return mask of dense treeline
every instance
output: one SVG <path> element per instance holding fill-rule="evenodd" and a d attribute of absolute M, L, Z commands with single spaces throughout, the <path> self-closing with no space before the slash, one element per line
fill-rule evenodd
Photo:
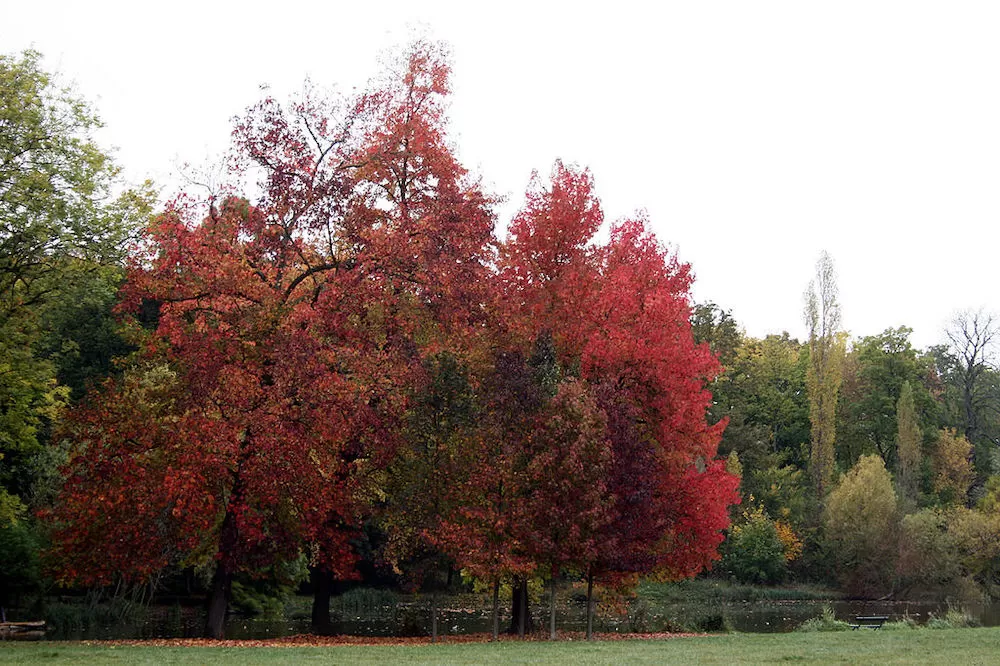
<path fill-rule="evenodd" d="M 235 124 L 228 181 L 212 193 L 183 192 L 159 210 L 151 185 L 122 192 L 116 167 L 92 138 L 99 121 L 91 108 L 44 73 L 34 52 L 0 60 L 0 607 L 19 606 L 59 589 L 126 592 L 144 598 L 166 591 L 205 598 L 208 635 L 221 636 L 226 609 L 241 598 L 306 583 L 314 595 L 313 624 L 330 628 L 329 599 L 339 582 L 361 579 L 436 594 L 473 580 L 492 592 L 494 633 L 499 632 L 499 591 L 511 588 L 515 629 L 529 628 L 528 583 L 543 580 L 553 609 L 562 582 L 627 588 L 644 575 L 672 581 L 709 571 L 748 582 L 823 581 L 862 595 L 994 592 L 1000 560 L 1000 413 L 993 319 L 980 311 L 959 315 L 945 345 L 914 350 L 906 327 L 851 341 L 841 330 L 832 260 L 823 256 L 806 300 L 808 339 L 748 337 L 723 307 L 690 303 L 691 271 L 654 238 L 641 215 L 606 225 L 589 171 L 556 163 L 548 179 L 535 175 L 505 238 L 496 237 L 494 199 L 457 159 L 447 133 L 448 61 L 439 45 L 416 42 L 368 91 L 334 98 L 309 90 L 287 105 L 268 97 Z"/>
<path fill-rule="evenodd" d="M 809 387 L 808 376 L 814 345 L 792 339 L 786 334 L 757 339 L 745 335 L 727 312 L 712 303 L 694 308 L 693 321 L 696 338 L 710 343 L 727 368 L 712 385 L 714 419 L 730 419 L 719 449 L 740 464 L 742 501 L 730 532 L 721 569 L 744 581 L 825 580 L 861 596 L 907 595 L 969 598 L 996 592 L 1000 545 L 1000 515 L 996 511 L 1000 474 L 996 450 L 1000 397 L 993 339 L 999 323 L 983 311 L 960 312 L 947 332 L 948 343 L 920 351 L 910 344 L 911 329 L 901 327 L 853 340 L 838 332 L 836 409 L 830 412 L 835 440 L 831 448 L 834 485 L 825 493 L 811 472 L 815 467 L 815 410 L 810 411 L 818 389 Z"/>

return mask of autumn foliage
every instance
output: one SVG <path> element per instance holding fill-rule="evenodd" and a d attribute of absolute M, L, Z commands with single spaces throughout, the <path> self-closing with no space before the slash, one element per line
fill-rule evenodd
<path fill-rule="evenodd" d="M 715 456 L 724 423 L 709 424 L 707 384 L 721 369 L 706 345 L 694 344 L 689 323 L 691 270 L 654 238 L 642 216 L 615 222 L 603 243 L 604 218 L 590 172 L 557 163 L 548 182 L 536 174 L 504 241 L 494 237 L 493 200 L 460 164 L 447 137 L 448 61 L 437 46 L 418 42 L 371 91 L 333 102 L 310 91 L 288 107 L 266 98 L 235 125 L 230 189 L 202 202 L 180 196 L 151 223 L 135 252 L 119 310 L 137 348 L 122 375 L 104 384 L 70 417 L 62 433 L 74 446 L 62 494 L 47 518 L 52 528 L 52 562 L 63 582 L 143 581 L 170 566 L 213 566 L 215 573 L 214 601 L 224 610 L 231 578 L 307 553 L 313 566 L 343 577 L 351 577 L 357 556 L 350 544 L 365 519 L 375 519 L 387 535 L 386 559 L 403 568 L 421 553 L 436 552 L 470 574 L 495 583 L 502 577 L 571 572 L 610 582 L 644 573 L 677 580 L 712 566 L 739 483 Z M 217 609 L 208 633 L 222 635 Z"/>

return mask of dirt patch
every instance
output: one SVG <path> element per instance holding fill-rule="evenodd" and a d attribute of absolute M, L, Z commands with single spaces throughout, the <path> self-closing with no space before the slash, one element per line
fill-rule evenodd
<path fill-rule="evenodd" d="M 431 637 L 414 637 L 324 636 L 301 634 L 286 637 L 256 640 L 217 640 L 197 638 L 127 640 L 94 640 L 80 641 L 84 645 L 107 646 L 178 647 L 315 647 L 431 645 Z M 593 635 L 596 641 L 641 640 L 657 640 L 705 636 L 709 634 L 685 633 L 649 633 L 641 634 L 606 633 Z M 449 635 L 439 637 L 438 642 L 443 644 L 482 643 L 490 642 L 491 634 L 478 634 Z M 557 636 L 559 641 L 582 641 L 586 638 L 584 632 L 559 632 Z M 548 634 L 534 634 L 523 639 L 530 641 L 548 641 Z M 500 636 L 500 641 L 519 641 L 517 637 L 504 634 Z"/>

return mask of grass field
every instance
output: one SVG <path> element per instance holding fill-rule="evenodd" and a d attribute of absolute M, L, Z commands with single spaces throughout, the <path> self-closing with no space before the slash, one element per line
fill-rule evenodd
<path fill-rule="evenodd" d="M 635 640 L 596 642 L 503 642 L 496 644 L 479 644 L 260 648 L 256 647 L 161 647 L 88 645 L 77 643 L 0 643 L 0 664 L 152 664 L 175 663 L 210 664 L 277 664 L 286 663 L 363 664 L 571 664 L 578 666 L 596 664 L 939 664 L 961 665 L 997 663 L 1000 658 L 1000 628 L 976 628 L 972 629 L 919 629 L 899 631 L 859 631 L 832 633 L 734 634 L 660 640 Z"/>

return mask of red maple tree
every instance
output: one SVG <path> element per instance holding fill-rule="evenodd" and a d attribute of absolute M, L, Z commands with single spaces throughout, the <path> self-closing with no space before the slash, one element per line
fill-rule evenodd
<path fill-rule="evenodd" d="M 138 313 L 146 303 L 157 307 L 156 329 L 143 336 L 140 363 L 165 366 L 175 378 L 178 398 L 160 418 L 153 418 L 136 394 L 112 383 L 74 421 L 79 453 L 70 463 L 64 499 L 53 514 L 55 550 L 69 562 L 82 548 L 98 548 L 100 530 L 74 519 L 89 504 L 106 513 L 102 538 L 126 544 L 110 567 L 67 567 L 67 577 L 99 582 L 113 571 L 138 580 L 168 563 L 188 563 L 205 556 L 216 563 L 207 632 L 220 637 L 232 576 L 308 550 L 315 564 L 339 576 L 350 576 L 355 557 L 347 544 L 361 506 L 363 476 L 391 458 L 405 404 L 405 390 L 420 367 L 422 341 L 431 350 L 443 339 L 467 340 L 466 329 L 481 319 L 478 274 L 489 251 L 493 220 L 485 197 L 452 157 L 440 132 L 444 121 L 436 98 L 445 92 L 447 71 L 431 46 L 418 43 L 407 56 L 402 77 L 341 106 L 342 115 L 309 95 L 287 108 L 268 98 L 253 108 L 234 130 L 235 164 L 242 173 L 259 176 L 257 205 L 232 196 L 211 200 L 208 214 L 199 220 L 183 198 L 152 223 L 125 288 L 124 312 Z M 110 499 L 96 470 L 104 459 L 113 459 L 114 484 L 137 474 L 150 476 L 151 483 Z M 125 413 L 137 427 L 125 439 L 101 436 Z M 149 504 L 150 512 L 126 517 L 129 503 Z"/>
<path fill-rule="evenodd" d="M 70 422 L 80 453 L 71 460 L 64 501 L 56 508 L 54 544 L 72 560 L 81 550 L 80 531 L 126 546 L 105 566 L 79 571 L 82 581 L 103 582 L 112 571 L 138 581 L 166 563 L 203 563 L 206 557 L 216 562 L 207 632 L 219 637 L 233 575 L 297 556 L 305 544 L 312 544 L 326 566 L 344 576 L 351 573 L 355 557 L 348 546 L 349 531 L 329 529 L 331 524 L 356 524 L 352 467 L 356 467 L 358 438 L 376 417 L 369 395 L 353 373 L 362 366 L 356 348 L 346 355 L 313 330 L 318 314 L 312 295 L 318 284 L 300 279 L 309 269 L 307 261 L 319 262 L 310 248 L 259 209 L 230 197 L 198 224 L 191 224 L 178 209 L 162 215 L 149 230 L 147 259 L 133 270 L 126 288 L 125 309 L 152 301 L 159 304 L 156 328 L 143 339 L 139 367 L 164 368 L 176 396 L 156 413 L 138 391 L 112 383 Z M 107 516 L 100 526 L 76 519 L 76 512 L 89 504 Z M 151 480 L 149 486 L 131 486 L 115 497 L 105 492 L 108 483 L 130 484 L 135 477 Z M 352 329 L 355 344 L 365 333 L 342 317 L 341 333 Z M 130 381 L 141 384 L 151 375 L 146 371 Z M 130 512 L 132 506 L 149 506 L 150 512 Z M 116 438 L 121 423 L 132 426 Z M 322 323 L 320 332 L 329 334 L 329 322 Z M 151 547 L 159 557 L 143 557 Z"/>
<path fill-rule="evenodd" d="M 604 525 L 599 556 L 590 561 L 589 574 L 607 579 L 630 573 L 657 573 L 673 576 L 689 576 L 712 563 L 726 523 L 726 507 L 737 501 L 736 482 L 714 459 L 723 424 L 709 424 L 705 417 L 712 398 L 705 386 L 720 369 L 706 345 L 695 345 L 689 328 L 691 269 L 666 251 L 646 229 L 642 217 L 612 224 L 609 241 L 601 246 L 594 239 L 603 219 L 590 174 L 556 163 L 550 188 L 533 179 L 526 205 L 511 227 L 511 236 L 501 252 L 500 276 L 510 303 L 504 310 L 513 340 L 523 342 L 542 331 L 551 331 L 562 366 L 579 368 L 580 377 L 591 387 L 607 417 L 613 460 L 605 478 L 613 517 Z"/>

